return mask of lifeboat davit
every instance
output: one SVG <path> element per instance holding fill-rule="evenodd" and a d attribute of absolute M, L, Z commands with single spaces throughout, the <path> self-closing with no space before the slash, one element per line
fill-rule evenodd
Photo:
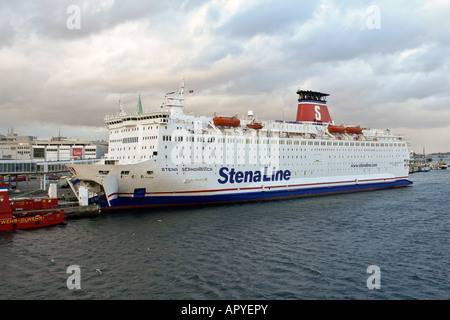
<path fill-rule="evenodd" d="M 356 127 L 348 127 L 346 128 L 346 132 L 349 134 L 362 134 L 362 129 L 358 126 Z"/>
<path fill-rule="evenodd" d="M 331 133 L 342 133 L 346 132 L 346 127 L 345 127 L 341 125 L 339 126 L 335 125 L 331 125 L 329 126 L 328 127 L 328 131 Z"/>
<path fill-rule="evenodd" d="M 235 116 L 232 117 L 228 116 L 216 116 L 213 120 L 215 126 L 232 127 L 239 127 L 240 125 L 240 120 Z"/>
<path fill-rule="evenodd" d="M 251 129 L 258 130 L 262 129 L 263 127 L 263 125 L 261 123 L 257 122 L 253 123 L 251 123 L 247 124 L 247 127 Z"/>

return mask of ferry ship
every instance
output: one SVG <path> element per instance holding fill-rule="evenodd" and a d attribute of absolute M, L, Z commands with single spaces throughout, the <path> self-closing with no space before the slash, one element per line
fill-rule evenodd
<path fill-rule="evenodd" d="M 109 133 L 109 150 L 103 160 L 93 164 L 68 164 L 68 168 L 73 174 L 68 182 L 81 203 L 98 203 L 104 210 L 164 206 L 179 206 L 284 199 L 409 186 L 409 143 L 403 137 L 386 130 L 363 128 L 358 125 L 336 124 L 331 118 L 327 103 L 328 94 L 298 89 L 297 119 L 290 121 L 279 120 L 271 121 L 258 120 L 253 111 L 249 110 L 246 116 L 212 114 L 208 116 L 189 115 L 184 112 L 185 86 L 183 81 L 178 93 L 173 92 L 166 94 L 166 101 L 155 111 L 143 111 L 140 95 L 136 111 L 132 113 L 126 112 L 122 106 L 117 114 L 104 117 Z"/>

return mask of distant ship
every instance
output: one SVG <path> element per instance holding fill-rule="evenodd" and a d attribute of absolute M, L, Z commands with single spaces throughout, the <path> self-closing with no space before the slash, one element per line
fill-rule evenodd
<path fill-rule="evenodd" d="M 117 209 L 164 206 L 177 206 L 285 199 L 409 186 L 409 157 L 408 142 L 401 136 L 393 134 L 390 130 L 362 128 L 358 125 L 338 125 L 332 121 L 326 102 L 327 93 L 298 90 L 297 119 L 290 121 L 259 121 L 251 110 L 244 116 L 233 115 L 197 116 L 184 114 L 185 87 L 183 82 L 178 93 L 173 92 L 166 95 L 167 101 L 154 112 L 143 112 L 140 96 L 136 112 L 131 114 L 122 109 L 118 114 L 106 117 L 105 122 L 109 132 L 109 150 L 104 159 L 94 164 L 71 164 L 67 166 L 73 174 L 69 184 L 81 202 L 99 204 L 105 209 Z"/>
<path fill-rule="evenodd" d="M 446 170 L 448 167 L 448 166 L 443 160 L 441 155 L 439 155 L 440 159 L 439 166 L 438 164 L 438 169 L 442 170 Z"/>

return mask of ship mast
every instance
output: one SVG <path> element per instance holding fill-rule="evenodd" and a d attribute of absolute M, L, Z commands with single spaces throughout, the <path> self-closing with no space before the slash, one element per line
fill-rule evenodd
<path fill-rule="evenodd" d="M 166 93 L 166 97 L 168 101 L 165 103 L 165 107 L 169 107 L 169 110 L 172 116 L 183 116 L 184 114 L 183 110 L 184 92 L 185 83 L 184 78 L 180 86 L 179 93 L 178 97 L 171 96 L 175 94 L 174 90 L 173 92 Z"/>

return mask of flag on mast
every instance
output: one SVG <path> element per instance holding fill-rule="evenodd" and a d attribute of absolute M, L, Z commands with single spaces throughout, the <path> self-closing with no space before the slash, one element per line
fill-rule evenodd
<path fill-rule="evenodd" d="M 141 101 L 140 95 L 139 93 L 139 98 L 137 108 L 137 114 L 141 114 L 143 113 Z"/>

